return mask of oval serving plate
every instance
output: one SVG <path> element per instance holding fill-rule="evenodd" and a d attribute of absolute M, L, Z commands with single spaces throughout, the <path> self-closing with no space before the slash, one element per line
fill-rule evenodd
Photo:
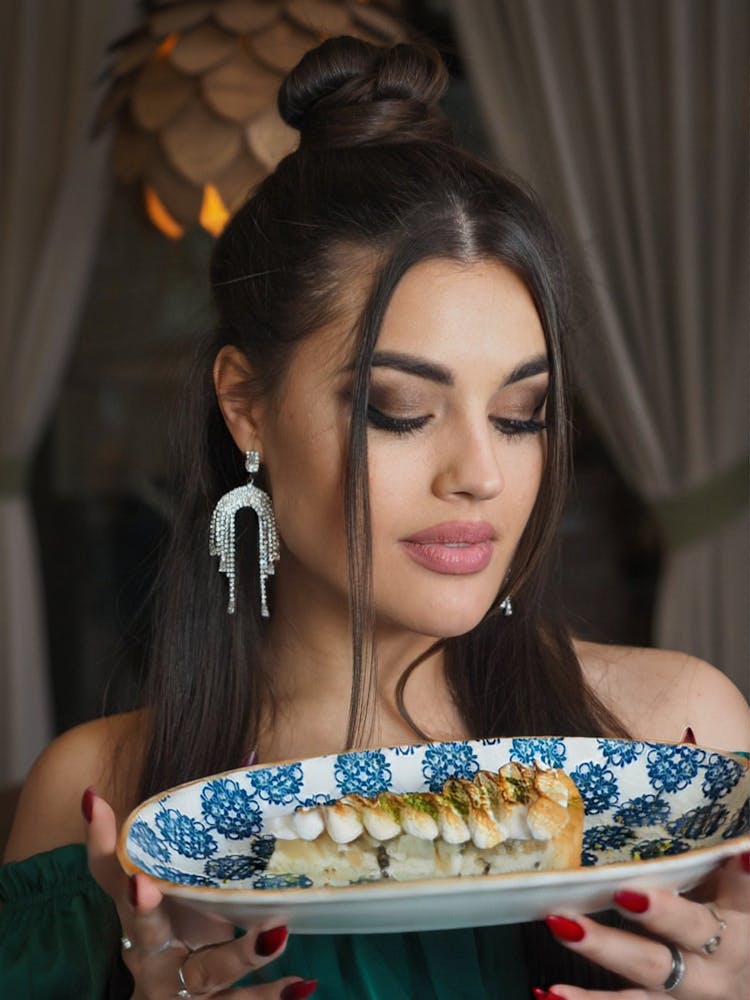
<path fill-rule="evenodd" d="M 728 856 L 750 850 L 750 773 L 746 759 L 693 745 L 599 739 L 550 737 L 546 738 L 509 738 L 417 745 L 348 752 L 280 764 L 239 769 L 192 781 L 147 800 L 131 813 L 120 834 L 117 854 L 126 873 L 145 872 L 166 895 L 246 927 L 260 920 L 278 920 L 297 933 L 364 933 L 446 929 L 527 921 L 561 909 L 592 913 L 610 906 L 614 890 L 627 886 L 689 889 Z M 263 833 L 266 817 L 292 812 L 299 806 L 327 802 L 344 794 L 438 790 L 449 776 L 472 777 L 479 768 L 494 770 L 509 760 L 564 768 L 577 784 L 586 806 L 582 867 L 561 871 L 359 884 L 333 888 L 306 888 L 307 879 L 264 876 L 265 861 L 273 847 L 273 838 Z"/>

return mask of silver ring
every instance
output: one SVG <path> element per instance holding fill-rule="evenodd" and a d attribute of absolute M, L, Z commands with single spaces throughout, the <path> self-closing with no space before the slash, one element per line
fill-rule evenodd
<path fill-rule="evenodd" d="M 178 976 L 180 987 L 176 995 L 181 1000 L 190 1000 L 194 995 L 187 987 L 184 977 L 183 967 L 185 963 L 190 956 L 191 953 L 189 953 L 178 968 Z"/>
<path fill-rule="evenodd" d="M 719 925 L 719 933 L 713 936 L 701 946 L 701 950 L 707 955 L 713 954 L 718 948 L 722 939 L 722 933 L 727 926 L 726 922 L 716 911 L 710 904 L 704 903 L 705 908 L 710 912 Z"/>
<path fill-rule="evenodd" d="M 137 944 L 131 939 L 127 935 L 123 935 L 120 940 L 123 952 L 138 952 L 147 956 L 153 956 L 158 955 L 175 946 L 176 942 L 172 938 L 168 939 L 158 946 L 154 948 L 146 948 Z"/>
<path fill-rule="evenodd" d="M 671 942 L 664 942 L 670 951 L 672 962 L 672 966 L 669 974 L 662 987 L 664 991 L 670 992 L 678 987 L 684 979 L 686 968 L 685 958 L 679 948 Z"/>

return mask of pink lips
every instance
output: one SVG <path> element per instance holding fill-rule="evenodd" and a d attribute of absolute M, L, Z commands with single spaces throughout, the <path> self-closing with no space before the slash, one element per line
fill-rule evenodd
<path fill-rule="evenodd" d="M 415 562 L 435 572 L 456 575 L 477 573 L 486 568 L 492 557 L 495 534 L 494 528 L 486 522 L 465 522 L 454 521 L 437 524 L 400 541 L 406 552 Z"/>

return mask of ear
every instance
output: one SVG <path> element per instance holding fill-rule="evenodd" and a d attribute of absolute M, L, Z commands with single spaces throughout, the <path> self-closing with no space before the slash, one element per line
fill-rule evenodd
<path fill-rule="evenodd" d="M 254 389 L 253 370 L 245 354 L 231 344 L 221 348 L 216 357 L 213 368 L 213 380 L 219 406 L 230 434 L 241 452 L 252 450 L 261 450 L 260 419 L 262 408 L 261 400 Z"/>

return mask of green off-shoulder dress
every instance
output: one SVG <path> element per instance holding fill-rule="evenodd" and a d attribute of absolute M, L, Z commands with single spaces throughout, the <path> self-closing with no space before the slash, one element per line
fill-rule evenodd
<path fill-rule="evenodd" d="M 120 926 L 113 904 L 89 875 L 84 847 L 78 843 L 0 867 L 0 999 L 5 1000 L 89 1000 L 130 995 L 114 989 L 113 982 L 124 980 L 119 960 Z M 292 975 L 319 980 L 315 998 L 328 1000 L 528 1000 L 530 993 L 518 927 L 504 926 L 441 932 L 361 935 L 292 935 L 283 955 L 246 982 L 257 982 Z"/>

